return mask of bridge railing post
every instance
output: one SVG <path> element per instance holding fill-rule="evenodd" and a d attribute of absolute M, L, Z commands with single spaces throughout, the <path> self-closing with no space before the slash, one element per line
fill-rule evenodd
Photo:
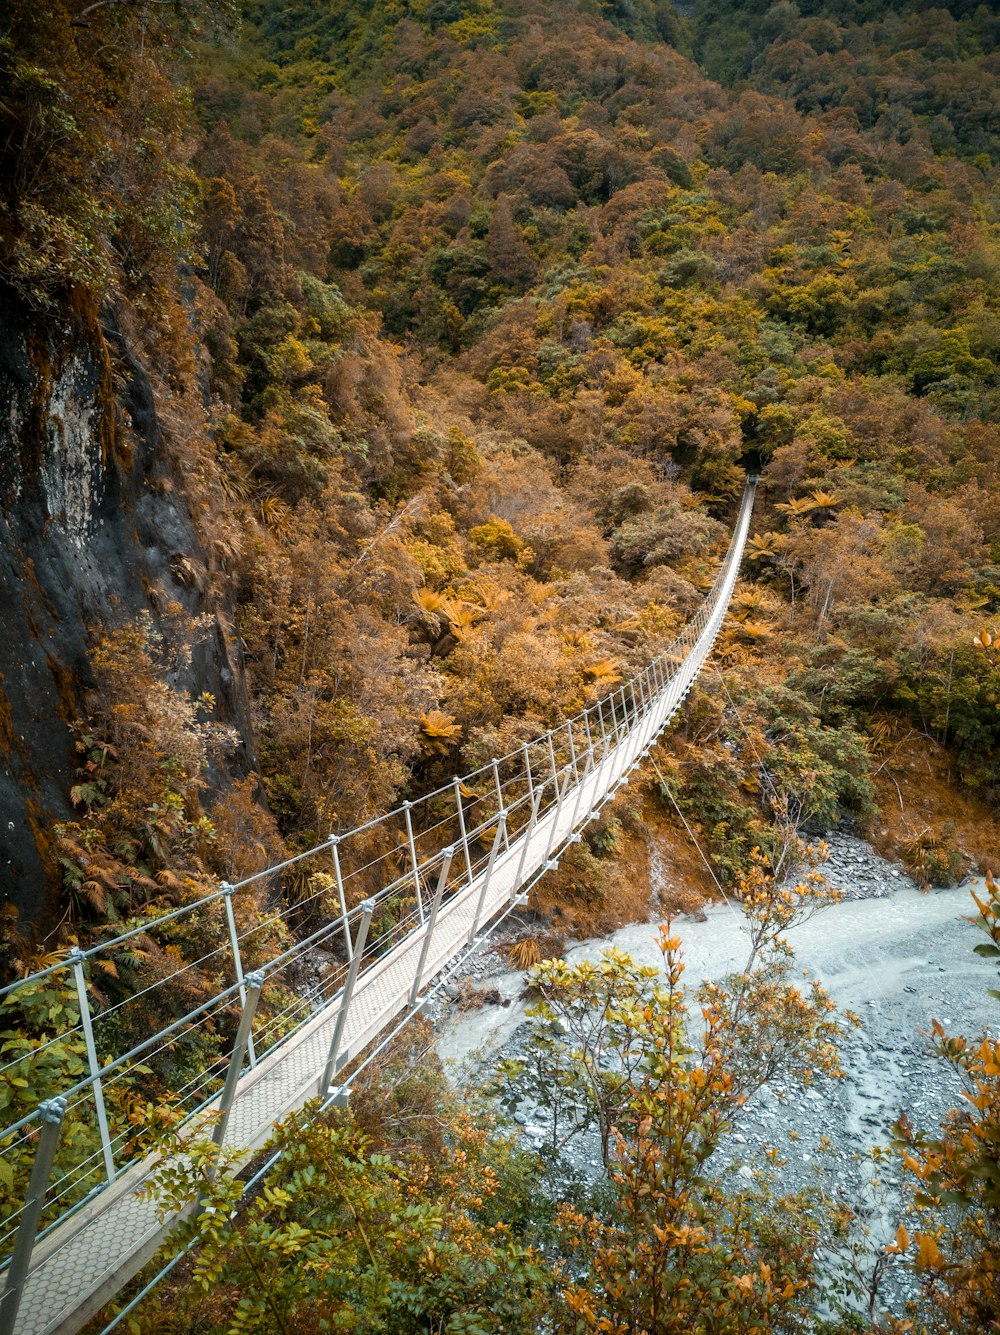
<path fill-rule="evenodd" d="M 584 789 L 594 766 L 594 749 L 590 744 L 586 754 L 583 774 L 577 785 L 577 794 L 571 824 L 571 830 L 575 831 L 579 817 Z"/>
<path fill-rule="evenodd" d="M 554 792 L 558 791 L 558 769 L 555 751 L 553 734 L 551 730 L 546 735 L 546 739 L 550 765 L 551 775 Z"/>
<path fill-rule="evenodd" d="M 522 751 L 525 770 L 525 774 L 528 790 L 529 801 L 534 802 L 534 780 L 532 772 L 529 751 L 526 743 L 522 745 Z"/>
<path fill-rule="evenodd" d="M 553 752 L 552 760 L 553 766 L 554 812 L 548 839 L 546 845 L 545 862 L 548 863 L 557 834 L 564 799 L 572 779 L 571 773 L 567 772 L 564 781 L 560 784 L 558 773 L 555 768 L 555 757 Z"/>
<path fill-rule="evenodd" d="M 501 841 L 505 839 L 507 815 L 506 809 L 499 813 L 497 828 L 479 894 L 471 928 L 468 939 L 469 944 L 475 939 L 486 900 L 494 867 L 499 850 Z"/>
<path fill-rule="evenodd" d="M 528 850 L 536 825 L 539 807 L 542 796 L 542 790 L 538 788 L 532 800 L 530 815 L 526 829 L 522 837 L 523 841 L 517 869 L 510 888 L 510 897 L 512 902 L 516 899 L 519 893 L 522 875 Z"/>
<path fill-rule="evenodd" d="M 232 899 L 234 890 L 230 883 L 224 882 L 221 886 L 229 936 L 233 956 L 234 980 L 238 984 L 242 1004 L 246 1007 L 247 993 L 244 984 L 244 976 L 236 922 Z M 249 1057 L 251 1066 L 256 1066 L 256 1054 L 251 1034 L 249 1041 Z"/>
<path fill-rule="evenodd" d="M 437 917 L 456 847 L 452 845 L 443 850 L 443 860 L 433 901 L 421 945 L 418 963 L 410 994 L 410 1007 L 415 1006 L 420 992 L 426 961 L 434 931 Z"/>
<path fill-rule="evenodd" d="M 501 780 L 499 770 L 499 762 L 496 758 L 492 758 L 491 763 L 498 806 L 498 817 L 502 812 L 504 819 L 504 839 L 505 849 L 509 849 L 509 836 L 506 825 L 506 811 Z"/>
<path fill-rule="evenodd" d="M 43 1210 L 66 1109 L 66 1100 L 60 1097 L 44 1101 L 39 1105 L 40 1129 L 31 1173 L 10 1263 L 2 1280 L 5 1286 L 0 1305 L 0 1335 L 13 1335 L 17 1315 Z"/>
<path fill-rule="evenodd" d="M 353 946 L 348 919 L 345 892 L 339 850 L 340 836 L 331 833 L 328 838 L 335 875 L 338 894 L 338 899 L 341 915 L 342 929 L 347 953 L 348 963 L 353 957 Z"/>
<path fill-rule="evenodd" d="M 465 817 L 462 802 L 462 783 L 460 778 L 454 777 L 453 782 L 459 827 L 464 856 L 468 883 L 471 884 L 473 880 L 472 866 Z"/>
<path fill-rule="evenodd" d="M 375 898 L 369 898 L 361 903 L 361 916 L 354 944 L 353 954 L 342 994 L 341 1003 L 325 1067 L 319 1083 L 319 1093 L 321 1098 L 325 1099 L 329 1091 L 336 1068 L 348 1012 L 364 951 L 369 928 L 376 904 Z"/>
<path fill-rule="evenodd" d="M 93 1081 L 92 1088 L 105 1172 L 108 1182 L 115 1182 L 116 1169 L 104 1097 L 100 1066 L 95 1041 L 92 1017 L 84 970 L 84 956 L 80 947 L 72 947 L 67 957 L 72 966 L 90 1075 Z"/>
<path fill-rule="evenodd" d="M 420 922 L 424 922 L 425 916 L 421 890 L 421 883 L 412 820 L 412 802 L 404 800 L 403 807 L 408 846 L 411 860 L 411 871 Z"/>
<path fill-rule="evenodd" d="M 569 748 L 570 762 L 573 772 L 575 782 L 579 776 L 576 750 L 572 724 L 571 720 L 566 719 L 566 728 Z"/>
<path fill-rule="evenodd" d="M 257 1005 L 265 980 L 264 972 L 253 972 L 246 975 L 243 1005 L 239 1026 L 230 1057 L 219 1105 L 219 1118 L 214 1129 L 212 1139 L 220 1151 L 223 1147 L 238 1084 L 242 1071 L 244 1057 L 247 1053 L 252 1041 L 252 1025 Z"/>

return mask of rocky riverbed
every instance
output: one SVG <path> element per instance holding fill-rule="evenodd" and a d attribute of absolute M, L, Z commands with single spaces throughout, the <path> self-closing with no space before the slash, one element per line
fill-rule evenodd
<path fill-rule="evenodd" d="M 776 1146 L 786 1162 L 778 1178 L 783 1191 L 817 1185 L 856 1211 L 863 1264 L 871 1266 L 906 1214 L 905 1195 L 895 1162 L 873 1163 L 872 1151 L 887 1145 L 892 1124 L 904 1111 L 915 1125 L 931 1129 L 958 1100 L 959 1086 L 952 1070 L 933 1053 L 928 1035 L 935 1018 L 949 1031 L 971 1034 L 1000 1026 L 1000 1008 L 986 993 L 994 981 L 992 969 L 972 952 L 980 934 L 967 917 L 974 910 L 968 886 L 922 893 L 902 869 L 883 860 L 869 845 L 846 834 L 828 835 L 830 853 L 823 870 L 845 899 L 792 929 L 789 937 L 804 973 L 821 980 L 839 1006 L 859 1016 L 859 1027 L 845 1026 L 842 1050 L 843 1080 L 820 1078 L 809 1088 L 767 1086 L 746 1106 L 718 1164 L 749 1178 L 763 1165 L 765 1148 Z M 438 1017 L 438 1050 L 458 1082 L 480 1082 L 504 1058 L 520 1058 L 526 1045 L 524 975 L 510 971 L 502 955 L 488 952 L 476 965 L 475 985 L 494 994 L 494 1004 L 461 1013 L 452 1001 Z M 719 903 L 694 919 L 678 919 L 674 926 L 683 939 L 687 985 L 722 976 L 742 964 L 746 941 L 738 910 Z M 566 953 L 569 960 L 593 957 L 612 943 L 643 962 L 658 963 L 653 923 L 627 926 L 606 940 L 584 942 Z M 592 1133 L 582 1133 L 565 1147 L 561 1169 L 569 1177 L 593 1181 L 600 1173 L 599 1147 Z M 509 1109 L 528 1143 L 540 1148 L 548 1136 L 545 1111 L 517 1087 L 510 1091 Z M 908 1293 L 903 1269 L 889 1270 L 880 1293 L 880 1303 L 898 1310 Z"/>

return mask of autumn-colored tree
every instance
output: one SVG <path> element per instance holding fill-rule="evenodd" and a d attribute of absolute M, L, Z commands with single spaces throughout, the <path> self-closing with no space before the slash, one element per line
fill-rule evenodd
<path fill-rule="evenodd" d="M 542 997 L 531 1020 L 539 1038 L 537 1097 L 555 1107 L 583 1105 L 596 1121 L 613 1199 L 609 1212 L 599 1217 L 565 1205 L 559 1218 L 563 1236 L 583 1271 L 565 1289 L 573 1330 L 663 1334 L 698 1328 L 718 1332 L 809 1328 L 803 1300 L 813 1283 L 812 1256 L 821 1223 L 804 1198 L 771 1199 L 764 1183 L 745 1193 L 722 1181 L 709 1166 L 740 1108 L 762 1084 L 778 1074 L 808 1081 L 816 1070 L 837 1073 L 835 1008 L 817 984 L 804 996 L 793 981 L 791 953 L 782 934 L 798 917 L 830 899 L 820 877 L 811 875 L 794 890 L 780 890 L 759 859 L 742 886 L 742 906 L 748 928 L 749 957 L 744 971 L 699 990 L 704 1033 L 692 1034 L 682 976 L 681 938 L 665 925 L 658 940 L 663 968 L 637 965 L 618 950 L 605 951 L 596 962 L 544 961 L 530 971 Z"/>
<path fill-rule="evenodd" d="M 900 1250 L 910 1255 L 922 1282 L 929 1331 L 961 1335 L 1000 1330 L 997 1302 L 1000 1279 L 1000 1041 L 986 1032 L 977 1039 L 948 1034 L 937 1020 L 932 1027 L 939 1056 L 951 1064 L 962 1080 L 963 1100 L 936 1132 L 918 1128 L 906 1117 L 897 1125 L 897 1148 L 912 1179 L 913 1199 L 920 1225 L 912 1238 L 900 1238 Z M 973 891 L 979 924 L 990 940 L 975 947 L 976 953 L 992 960 L 1000 959 L 1000 886 L 988 876 L 982 897 Z M 1000 1002 L 1000 992 L 991 988 L 990 994 Z"/>

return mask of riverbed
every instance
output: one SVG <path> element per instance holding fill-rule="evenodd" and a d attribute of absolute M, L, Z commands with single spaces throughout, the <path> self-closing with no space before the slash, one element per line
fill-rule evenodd
<path fill-rule="evenodd" d="M 820 1077 L 810 1088 L 767 1086 L 746 1106 L 718 1161 L 750 1178 L 762 1162 L 765 1147 L 777 1146 L 785 1160 L 779 1180 L 783 1191 L 815 1186 L 855 1207 L 871 1261 L 908 1216 L 906 1191 L 895 1160 L 873 1164 L 871 1151 L 888 1143 L 892 1123 L 905 1112 L 916 1127 L 932 1129 L 961 1096 L 955 1072 L 935 1054 L 928 1034 L 935 1019 L 950 1033 L 1000 1032 L 1000 1006 L 986 991 L 997 984 L 995 970 L 972 949 L 983 937 L 973 922 L 972 881 L 955 888 L 923 891 L 859 840 L 837 842 L 829 878 L 849 896 L 791 929 L 787 936 L 803 974 L 821 981 L 839 1007 L 859 1016 L 859 1027 L 845 1026 L 842 1048 L 843 1080 Z M 525 974 L 507 969 L 499 952 L 479 963 L 477 983 L 497 994 L 499 1003 L 460 1013 L 445 1010 L 438 1019 L 438 1051 L 456 1083 L 479 1083 L 501 1057 L 518 1057 L 527 1043 Z M 718 979 L 744 965 L 748 941 L 739 907 L 722 902 L 708 906 L 697 918 L 675 918 L 672 930 L 682 938 L 686 984 L 692 991 L 702 979 Z M 565 952 L 569 961 L 595 957 L 611 944 L 643 963 L 660 964 L 655 921 L 624 927 L 607 938 L 582 942 Z M 584 1179 L 600 1174 L 599 1152 L 594 1135 L 583 1134 L 566 1150 L 568 1169 Z M 543 1113 L 526 1097 L 511 1106 L 526 1142 L 540 1147 L 545 1137 Z M 913 1290 L 901 1273 L 887 1276 L 879 1302 L 897 1310 Z"/>

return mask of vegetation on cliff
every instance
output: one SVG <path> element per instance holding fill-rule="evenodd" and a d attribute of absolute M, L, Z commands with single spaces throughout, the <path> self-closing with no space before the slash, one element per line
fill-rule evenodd
<path fill-rule="evenodd" d="M 231 718 L 181 687 L 178 653 L 215 631 L 177 608 L 158 606 L 168 638 L 141 616 L 93 625 L 90 676 L 74 719 L 81 769 L 58 833 L 59 909 L 46 950 L 171 907 L 487 761 L 610 689 L 670 640 L 708 583 L 747 467 L 764 470 L 745 580 L 720 643 L 721 676 L 707 676 L 644 797 L 648 819 L 671 821 L 676 806 L 699 834 L 721 880 L 740 885 L 794 828 L 818 832 L 847 817 L 893 843 L 923 881 L 946 882 L 987 859 L 1000 791 L 1000 680 L 973 638 L 1000 613 L 998 212 L 1000 20 L 985 4 L 700 0 L 684 15 L 663 0 L 401 0 L 320 5 L 253 0 L 241 7 L 117 0 L 12 1 L 0 23 L 0 272 L 9 298 L 49 330 L 104 306 L 149 371 L 160 422 L 204 550 L 174 558 L 176 580 L 209 596 L 242 641 L 260 774 L 233 782 Z M 541 905 L 555 936 L 614 921 L 640 823 L 633 799 L 569 856 Z M 487 1202 L 440 1282 L 462 1286 L 472 1263 L 486 1303 L 511 1271 L 530 1288 L 537 1261 L 504 1238 Z M 408 1222 L 385 1240 L 409 1255 L 435 1228 L 412 1163 L 373 1164 Z M 969 1175 L 950 1130 L 912 1158 L 937 1183 Z M 587 1307 L 578 1292 L 577 1328 L 640 1329 L 647 1316 Z M 29 968 L 41 949 L 26 921 L 8 924 L 12 967 Z M 964 1252 L 946 1318 L 971 1331 L 982 1312 L 963 1288 Z M 901 767 L 916 745 L 936 774 L 913 798 Z M 168 954 L 150 955 L 120 985 L 140 989 L 172 967 Z M 483 1144 L 456 1114 L 447 1154 L 479 1156 Z M 369 1143 L 335 1133 L 338 1169 L 364 1161 Z M 750 1330 L 760 1315 L 735 1308 L 708 1330 Z M 996 1074 L 987 1051 L 968 1068 L 980 1095 Z M 616 1302 L 629 1281 L 606 1260 L 601 1281 Z M 12 1014 L 5 1033 L 36 1035 L 36 1016 Z M 747 1293 L 779 1272 L 762 1260 Z M 121 356 L 108 352 L 109 384 L 121 382 Z M 658 1158 L 641 1131 L 634 1153 Z"/>

